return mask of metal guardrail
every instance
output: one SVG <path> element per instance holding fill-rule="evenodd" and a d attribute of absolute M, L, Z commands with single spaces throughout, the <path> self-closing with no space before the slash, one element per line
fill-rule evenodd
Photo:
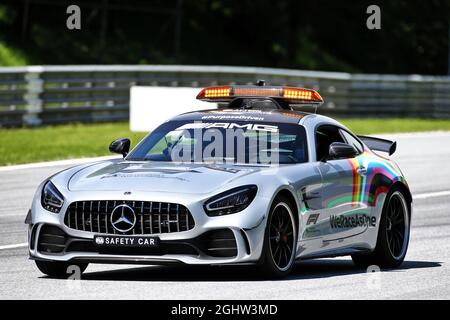
<path fill-rule="evenodd" d="M 319 112 L 332 115 L 353 116 L 450 118 L 450 77 L 409 75 L 372 75 L 250 67 L 199 66 L 125 65 L 102 66 L 87 65 L 83 66 L 50 66 L 0 67 L 0 126 L 29 126 L 73 122 L 92 122 L 129 120 L 129 88 L 134 85 L 157 86 L 177 86 L 200 87 L 219 84 L 250 84 L 259 79 L 265 79 L 269 85 L 291 85 L 309 87 L 319 90 L 325 101 Z M 149 101 L 149 108 L 159 108 Z"/>

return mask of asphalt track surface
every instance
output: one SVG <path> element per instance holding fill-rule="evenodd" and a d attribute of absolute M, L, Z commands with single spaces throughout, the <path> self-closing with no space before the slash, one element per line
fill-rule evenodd
<path fill-rule="evenodd" d="M 435 299 L 450 299 L 450 133 L 428 133 L 424 134 L 386 135 L 398 141 L 398 152 L 392 157 L 399 163 L 409 182 L 414 196 L 412 225 L 410 246 L 404 263 L 400 269 L 369 273 L 356 269 L 349 258 L 340 258 L 303 261 L 297 263 L 291 275 L 285 279 L 276 281 L 257 279 L 250 270 L 242 267 L 178 267 L 111 265 L 90 265 L 79 281 L 51 279 L 41 274 L 27 255 L 24 219 L 36 187 L 41 180 L 70 165 L 62 164 L 42 167 L 0 168 L 0 299 L 217 299 Z"/>

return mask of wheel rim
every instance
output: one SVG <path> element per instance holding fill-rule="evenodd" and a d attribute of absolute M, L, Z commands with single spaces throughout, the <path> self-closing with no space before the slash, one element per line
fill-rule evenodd
<path fill-rule="evenodd" d="M 296 231 L 294 227 L 294 221 L 292 211 L 286 203 L 278 203 L 275 207 L 272 212 L 269 230 L 269 238 L 271 255 L 274 263 L 279 270 L 282 271 L 288 270 L 294 260 L 295 248 Z"/>
<path fill-rule="evenodd" d="M 389 201 L 386 219 L 386 233 L 389 250 L 394 258 L 398 260 L 402 258 L 406 251 L 409 238 L 409 224 L 408 211 L 405 199 L 401 193 L 397 191 L 392 194 Z"/>

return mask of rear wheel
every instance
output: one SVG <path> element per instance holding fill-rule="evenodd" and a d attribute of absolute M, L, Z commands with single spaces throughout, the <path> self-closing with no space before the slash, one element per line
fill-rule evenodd
<path fill-rule="evenodd" d="M 381 217 L 380 222 L 376 247 L 372 253 L 367 255 L 352 255 L 353 262 L 359 267 L 365 268 L 371 265 L 377 265 L 381 267 L 391 268 L 400 266 L 406 255 L 409 241 L 410 227 L 410 207 L 402 190 L 399 187 L 395 187 L 388 193 Z"/>
<path fill-rule="evenodd" d="M 51 277 L 56 278 L 67 278 L 76 271 L 69 269 L 70 266 L 75 266 L 79 268 L 80 274 L 84 272 L 88 265 L 87 263 L 79 264 L 70 263 L 66 262 L 54 261 L 47 261 L 35 260 L 36 265 L 41 272 Z"/>
<path fill-rule="evenodd" d="M 270 277 L 281 277 L 285 276 L 290 272 L 295 261 L 297 238 L 296 222 L 295 222 L 293 206 L 286 197 L 280 196 L 274 201 L 269 214 L 265 233 L 261 268 L 264 274 Z"/>

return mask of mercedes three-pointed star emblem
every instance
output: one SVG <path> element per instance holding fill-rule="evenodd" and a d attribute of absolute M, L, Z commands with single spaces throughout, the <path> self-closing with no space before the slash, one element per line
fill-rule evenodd
<path fill-rule="evenodd" d="M 126 204 L 122 204 L 115 207 L 112 212 L 111 217 L 111 223 L 114 228 L 115 229 L 120 232 L 127 232 L 131 230 L 135 226 L 136 222 L 136 216 L 133 208 Z"/>

